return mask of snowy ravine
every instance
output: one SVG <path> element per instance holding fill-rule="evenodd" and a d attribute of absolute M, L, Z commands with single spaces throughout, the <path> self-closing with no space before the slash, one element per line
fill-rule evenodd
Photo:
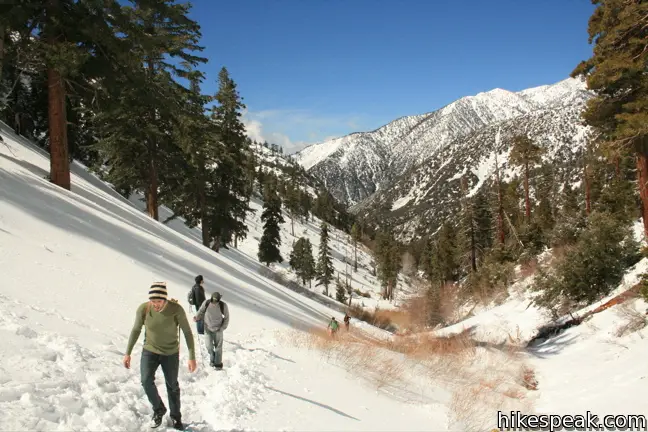
<path fill-rule="evenodd" d="M 220 290 L 231 311 L 231 323 L 225 335 L 223 372 L 209 371 L 201 358 L 202 341 L 196 336 L 199 369 L 192 374 L 187 369 L 188 352 L 182 335 L 180 378 L 183 420 L 195 431 L 257 429 L 286 430 L 447 430 L 445 411 L 438 402 L 408 403 L 380 392 L 317 355 L 277 342 L 276 338 L 287 332 L 325 326 L 332 315 L 341 320 L 343 315 L 260 276 L 258 262 L 244 250 L 210 251 L 194 240 L 199 234 L 179 225 L 177 231 L 152 219 L 74 162 L 71 193 L 48 183 L 49 161 L 43 151 L 0 127 L 0 240 L 0 417 L 0 430 L 146 430 L 151 410 L 140 383 L 139 364 L 143 335 L 135 346 L 132 369 L 124 369 L 122 360 L 137 306 L 146 300 L 149 284 L 162 279 L 168 283 L 169 293 L 187 309 L 186 294 L 196 274 L 204 274 L 206 291 Z M 168 403 L 160 369 L 156 381 L 162 398 Z"/>
<path fill-rule="evenodd" d="M 523 132 L 547 151 L 543 160 L 556 167 L 556 177 L 567 180 L 577 174 L 577 160 L 588 131 L 582 124 L 580 115 L 591 94 L 580 79 L 568 78 L 557 83 L 515 92 L 497 89 L 462 98 L 438 110 L 425 114 L 400 118 L 371 132 L 357 133 L 309 146 L 293 156 L 309 173 L 323 182 L 337 199 L 350 205 L 354 213 L 380 225 L 388 221 L 399 239 L 405 241 L 436 231 L 444 219 L 458 210 L 461 196 L 461 179 L 465 174 L 469 195 L 476 193 L 494 173 L 496 156 L 505 181 L 519 171 L 507 163 L 512 137 Z M 496 143 L 494 138 L 499 132 L 501 140 Z"/>

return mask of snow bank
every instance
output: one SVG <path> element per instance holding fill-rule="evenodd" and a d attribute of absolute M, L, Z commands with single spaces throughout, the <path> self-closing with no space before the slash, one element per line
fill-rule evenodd
<path fill-rule="evenodd" d="M 191 316 L 185 297 L 196 274 L 203 274 L 207 293 L 220 290 L 232 316 L 224 341 L 224 370 L 217 372 L 206 367 L 203 343 L 194 333 L 199 370 L 191 374 L 187 369 L 188 351 L 183 335 L 180 350 L 180 377 L 183 419 L 193 431 L 238 430 L 261 427 L 276 430 L 321 430 L 322 425 L 331 425 L 337 430 L 381 430 L 444 429 L 428 406 L 412 405 L 375 390 L 332 367 L 323 367 L 318 357 L 298 354 L 276 343 L 274 334 L 325 326 L 332 315 L 341 319 L 343 315 L 260 275 L 255 248 L 214 252 L 199 244 L 200 233 L 175 221 L 166 226 L 149 218 L 137 207 L 74 163 L 71 192 L 48 183 L 49 160 L 41 150 L 11 133 L 4 123 L 0 126 L 0 226 L 0 337 L 4 343 L 0 347 L 0 430 L 147 430 L 151 409 L 141 387 L 138 367 L 143 335 L 134 348 L 132 370 L 126 370 L 121 363 L 137 306 L 147 299 L 148 288 L 153 281 L 166 280 L 171 298 L 177 298 Z M 167 399 L 160 369 L 156 378 L 161 397 Z M 252 236 L 259 232 L 257 226 L 252 227 Z"/>

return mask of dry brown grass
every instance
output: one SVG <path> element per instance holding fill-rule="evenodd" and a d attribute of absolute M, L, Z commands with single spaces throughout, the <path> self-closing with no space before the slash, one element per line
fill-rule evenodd
<path fill-rule="evenodd" d="M 451 421 L 466 432 L 480 432 L 486 430 L 492 430 L 496 425 L 498 411 L 506 412 L 513 411 L 530 412 L 532 405 L 522 390 L 510 384 L 500 380 L 491 380 L 487 381 L 478 381 L 477 383 L 459 387 L 453 394 L 450 402 Z"/>
<path fill-rule="evenodd" d="M 484 425 L 492 425 L 496 419 L 496 411 L 513 410 L 528 412 L 532 405 L 526 396 L 529 390 L 538 388 L 532 369 L 522 364 L 517 353 L 482 348 L 465 332 L 448 337 L 433 337 L 427 334 L 421 334 L 384 339 L 375 337 L 356 328 L 348 332 L 342 328 L 335 337 L 330 337 L 326 331 L 314 328 L 309 332 L 294 332 L 285 335 L 285 341 L 295 346 L 317 351 L 328 361 L 338 365 L 373 384 L 378 389 L 389 387 L 390 392 L 397 388 L 427 387 L 432 388 L 442 386 L 451 392 L 450 414 L 453 422 L 464 431 L 484 431 Z"/>

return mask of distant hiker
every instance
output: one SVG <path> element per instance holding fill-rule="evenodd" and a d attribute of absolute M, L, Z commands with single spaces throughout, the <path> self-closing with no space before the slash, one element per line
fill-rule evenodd
<path fill-rule="evenodd" d="M 330 335 L 332 335 L 336 334 L 339 328 L 339 324 L 335 318 L 333 316 L 327 328 L 329 332 Z"/>
<path fill-rule="evenodd" d="M 210 358 L 210 365 L 218 370 L 223 368 L 222 358 L 223 336 L 223 332 L 228 328 L 230 315 L 227 304 L 222 301 L 220 292 L 214 292 L 209 300 L 206 300 L 202 305 L 194 318 L 195 322 L 204 319 L 205 325 L 205 342 Z"/>
<path fill-rule="evenodd" d="M 139 337 L 143 325 L 145 329 L 144 342 L 140 367 L 142 385 L 153 408 L 154 413 L 152 418 L 151 427 L 159 427 L 167 410 L 158 392 L 154 380 L 157 369 L 161 366 L 165 378 L 171 419 L 175 429 L 182 430 L 180 391 L 178 380 L 179 364 L 179 350 L 180 346 L 179 333 L 181 328 L 184 334 L 189 353 L 188 370 L 193 373 L 196 369 L 196 364 L 194 346 L 194 340 L 190 324 L 183 308 L 176 300 L 167 300 L 167 290 L 165 282 L 156 282 L 149 289 L 149 301 L 140 305 L 137 309 L 134 325 L 131 332 L 123 363 L 126 368 L 130 368 L 132 350 Z"/>
<path fill-rule="evenodd" d="M 200 306 L 204 303 L 206 299 L 204 287 L 204 279 L 202 275 L 198 275 L 195 279 L 195 283 L 191 290 L 189 294 L 189 303 L 195 307 L 197 312 Z M 204 320 L 196 321 L 198 335 L 204 335 Z"/>
<path fill-rule="evenodd" d="M 347 331 L 349 330 L 350 322 L 350 316 L 346 312 L 344 319 L 344 324 Z"/>

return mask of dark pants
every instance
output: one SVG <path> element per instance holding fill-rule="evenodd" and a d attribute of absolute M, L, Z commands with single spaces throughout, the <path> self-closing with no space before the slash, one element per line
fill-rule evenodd
<path fill-rule="evenodd" d="M 196 321 L 197 329 L 197 333 L 200 335 L 204 335 L 204 320 L 198 320 L 200 321 Z"/>
<path fill-rule="evenodd" d="M 166 356 L 143 350 L 141 360 L 141 377 L 142 385 L 151 404 L 155 412 L 159 412 L 164 409 L 164 405 L 155 384 L 155 375 L 159 365 L 161 366 L 165 380 L 169 400 L 170 416 L 176 418 L 180 419 L 181 415 L 180 390 L 178 381 L 179 363 L 179 353 Z"/>

